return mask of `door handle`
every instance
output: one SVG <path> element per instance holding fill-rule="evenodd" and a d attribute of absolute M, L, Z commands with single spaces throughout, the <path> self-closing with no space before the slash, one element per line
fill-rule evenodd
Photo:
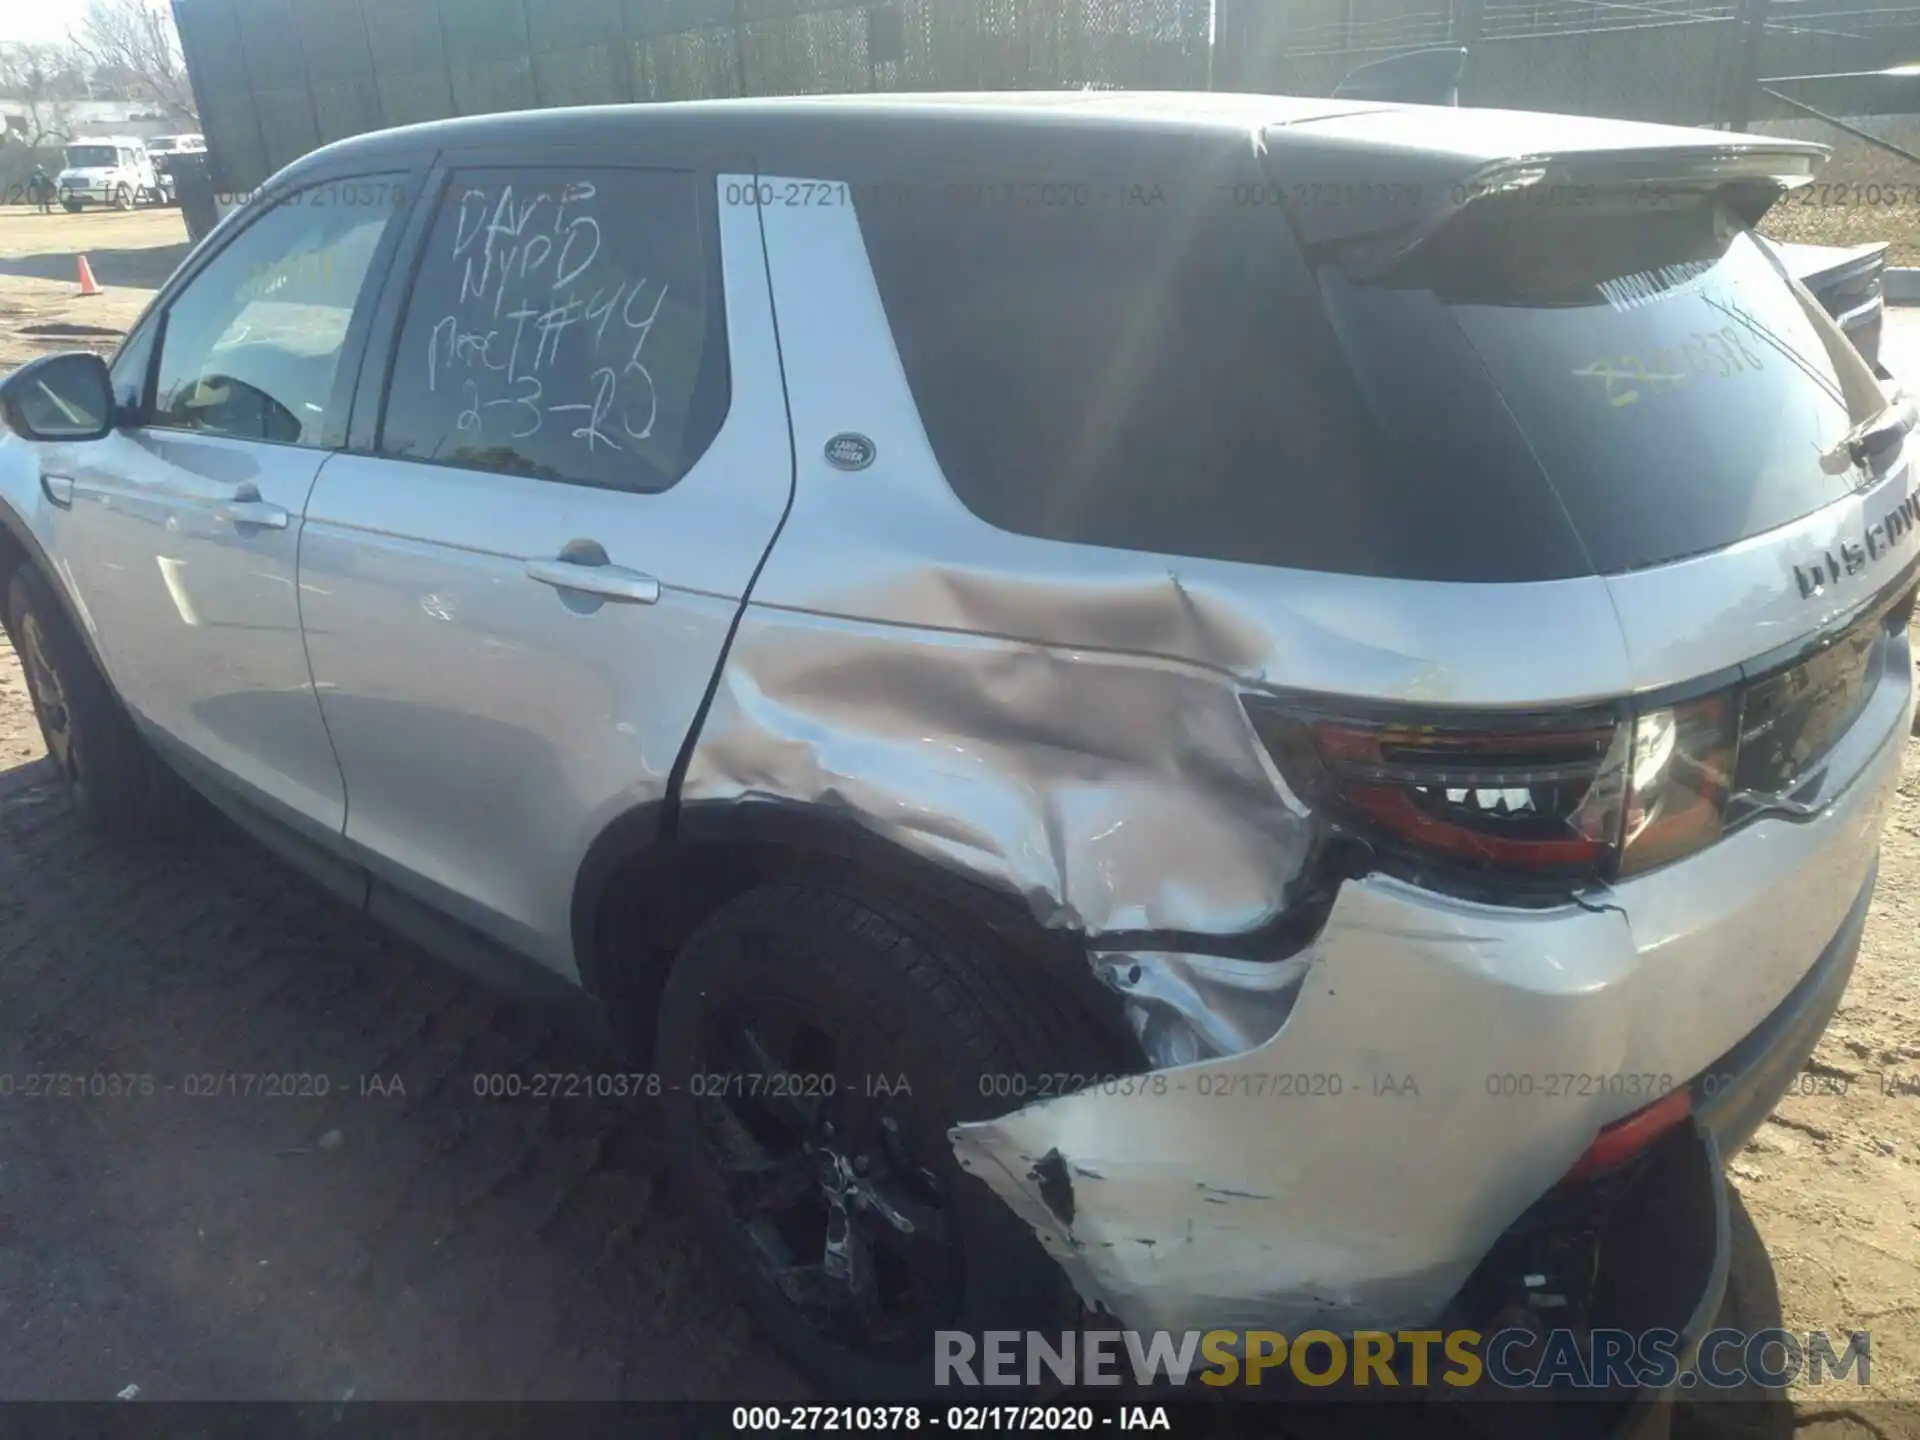
<path fill-rule="evenodd" d="M 237 526 L 249 526 L 272 529 L 286 529 L 289 523 L 289 512 L 282 507 L 256 499 L 242 499 L 225 503 L 218 507 L 219 517 Z"/>
<path fill-rule="evenodd" d="M 289 512 L 282 507 L 262 500 L 258 488 L 251 482 L 243 482 L 215 506 L 215 514 L 221 519 L 236 526 L 247 526 L 270 529 L 286 529 L 289 523 Z"/>
<path fill-rule="evenodd" d="M 653 604 L 660 599 L 661 585 L 655 577 L 608 563 L 595 564 L 566 559 L 542 560 L 536 559 L 527 561 L 525 569 L 529 578 L 558 589 L 574 591 L 632 603 Z"/>

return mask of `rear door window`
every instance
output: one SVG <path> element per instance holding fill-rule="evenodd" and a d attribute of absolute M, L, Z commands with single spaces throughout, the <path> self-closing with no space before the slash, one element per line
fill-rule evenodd
<path fill-rule="evenodd" d="M 379 443 L 382 452 L 400 458 L 644 492 L 662 491 L 683 476 L 716 436 L 727 409 L 729 391 L 717 249 L 695 174 L 680 171 L 535 166 L 457 171 L 451 176 L 427 239 L 397 346 Z"/>

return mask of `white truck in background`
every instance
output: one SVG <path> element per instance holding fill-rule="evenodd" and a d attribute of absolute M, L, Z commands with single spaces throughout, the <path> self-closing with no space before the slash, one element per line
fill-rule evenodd
<path fill-rule="evenodd" d="M 158 203 L 165 199 L 146 141 L 131 135 L 76 139 L 65 147 L 65 162 L 56 182 L 58 197 L 66 211 L 77 212 L 89 204 L 108 205 L 128 211 L 143 200 Z"/>

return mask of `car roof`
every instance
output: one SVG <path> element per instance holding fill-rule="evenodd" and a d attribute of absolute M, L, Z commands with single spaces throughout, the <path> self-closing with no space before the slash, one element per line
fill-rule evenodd
<path fill-rule="evenodd" d="M 1759 136 L 1581 116 L 1223 92 L 1081 90 L 1053 91 L 892 93 L 709 100 L 540 109 L 444 119 L 351 137 L 294 162 L 272 184 L 296 180 L 301 172 L 349 159 L 379 163 L 428 151 L 485 147 L 578 148 L 647 146 L 667 158 L 727 152 L 752 156 L 765 174 L 834 174 L 840 171 L 797 168 L 831 158 L 870 156 L 892 165 L 939 164 L 946 151 L 997 152 L 1046 160 L 1045 144 L 1082 142 L 1118 155 L 1130 144 L 1159 139 L 1231 145 L 1239 151 L 1337 147 L 1374 152 L 1389 151 L 1451 169 L 1539 154 L 1650 149 L 1799 150 L 1823 156 L 1824 146 Z"/>

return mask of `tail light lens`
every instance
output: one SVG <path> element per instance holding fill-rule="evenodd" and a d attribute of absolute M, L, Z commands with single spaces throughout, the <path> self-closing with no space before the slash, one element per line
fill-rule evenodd
<path fill-rule="evenodd" d="M 1733 692 L 1725 691 L 1666 708 L 1652 710 L 1635 717 L 1617 873 L 1634 874 L 1693 852 L 1721 838 L 1737 748 L 1736 706 Z"/>
<path fill-rule="evenodd" d="M 1680 857 L 1719 838 L 1732 773 L 1736 730 L 1733 695 L 1725 693 L 1635 715 L 1619 707 L 1561 714 L 1355 718 L 1249 698 L 1247 712 L 1289 784 L 1307 804 L 1341 820 L 1382 849 L 1463 869 L 1564 881 L 1627 874 Z"/>
<path fill-rule="evenodd" d="M 1300 800 L 1385 854 L 1409 858 L 1425 879 L 1438 867 L 1496 878 L 1532 878 L 1563 892 L 1566 881 L 1632 875 L 1692 854 L 1753 813 L 1755 798 L 1801 794 L 1818 782 L 1826 755 L 1865 710 L 1888 661 L 1890 638 L 1904 634 L 1915 610 L 1916 588 L 1906 579 L 1843 629 L 1807 652 L 1710 693 L 1670 703 L 1628 702 L 1557 713 L 1349 712 L 1312 703 L 1244 696 L 1249 719 Z"/>

